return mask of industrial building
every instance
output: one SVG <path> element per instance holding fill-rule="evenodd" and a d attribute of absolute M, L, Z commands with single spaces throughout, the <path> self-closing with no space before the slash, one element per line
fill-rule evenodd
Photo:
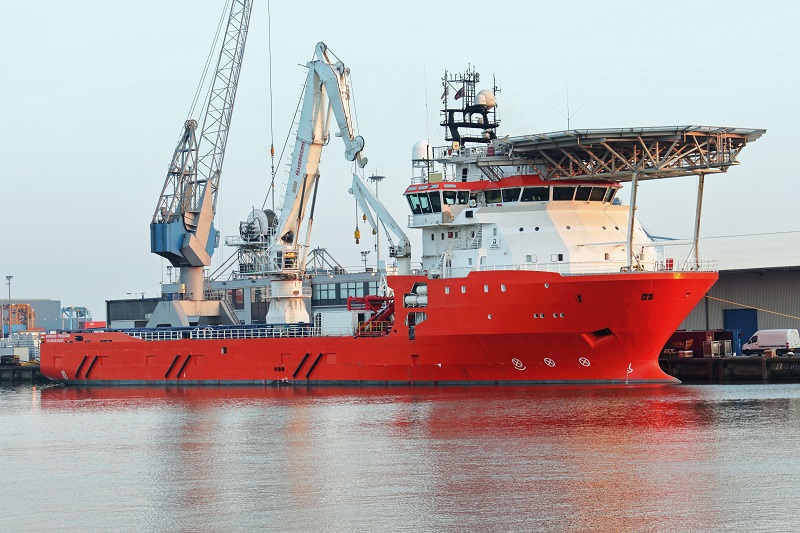
<path fill-rule="evenodd" d="M 742 338 L 746 339 L 759 329 L 800 328 L 800 230 L 765 234 L 742 235 L 700 239 L 699 249 L 701 257 L 718 261 L 719 280 L 682 324 L 680 329 L 695 330 L 740 329 Z M 678 244 L 674 249 L 676 259 L 688 257 L 688 246 Z M 664 250 L 670 250 L 668 241 Z"/>

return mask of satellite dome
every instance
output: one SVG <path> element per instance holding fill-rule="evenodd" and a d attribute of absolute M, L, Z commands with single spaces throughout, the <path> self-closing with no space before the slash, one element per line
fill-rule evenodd
<path fill-rule="evenodd" d="M 428 142 L 424 140 L 420 140 L 415 143 L 412 148 L 412 161 L 416 161 L 429 160 L 433 159 L 433 150 L 431 146 Z"/>
<path fill-rule="evenodd" d="M 477 93 L 475 100 L 476 105 L 483 105 L 490 109 L 495 107 L 496 103 L 494 92 L 488 89 L 484 89 Z"/>

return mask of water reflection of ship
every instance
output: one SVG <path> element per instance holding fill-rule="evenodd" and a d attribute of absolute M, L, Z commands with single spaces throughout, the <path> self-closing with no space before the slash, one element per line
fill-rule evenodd
<path fill-rule="evenodd" d="M 456 523 L 468 530 L 496 509 L 518 508 L 520 513 L 503 518 L 507 529 L 548 529 L 535 515 L 550 517 L 561 507 L 564 524 L 575 530 L 630 530 L 630 519 L 652 520 L 682 507 L 687 529 L 711 529 L 718 520 L 710 500 L 720 484 L 715 472 L 697 470 L 696 459 L 717 453 L 692 437 L 719 424 L 719 414 L 697 389 L 671 386 L 599 387 L 544 386 L 532 388 L 503 387 L 371 388 L 345 390 L 333 388 L 93 388 L 57 387 L 42 389 L 42 410 L 108 409 L 152 409 L 158 415 L 156 446 L 172 448 L 160 456 L 161 473 L 154 483 L 177 483 L 180 490 L 171 496 L 181 500 L 170 507 L 184 509 L 184 524 L 198 523 L 244 487 L 274 496 L 269 500 L 277 517 L 289 512 L 311 528 L 331 520 L 347 524 L 352 507 L 333 504 L 358 494 L 376 499 L 395 498 L 397 509 L 418 513 L 422 529 L 428 517 L 448 517 L 457 509 L 476 511 L 473 515 L 458 515 Z M 688 494 L 694 502 L 689 508 L 684 504 Z M 310 516 L 316 513 L 320 522 L 315 524 Z"/>

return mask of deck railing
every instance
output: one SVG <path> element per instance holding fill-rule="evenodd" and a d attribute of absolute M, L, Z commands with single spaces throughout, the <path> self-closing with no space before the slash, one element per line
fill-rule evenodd
<path fill-rule="evenodd" d="M 625 273 L 680 272 L 698 271 L 705 272 L 713 272 L 718 270 L 718 260 L 704 260 L 697 264 L 693 261 L 682 264 L 657 261 L 638 266 L 628 267 L 627 263 L 616 261 L 582 262 L 570 262 L 527 263 L 504 265 L 481 265 L 469 267 L 445 267 L 439 272 L 432 272 L 434 276 L 439 275 L 444 278 L 455 278 L 464 277 L 474 271 L 529 271 L 552 272 L 564 275 L 615 274 Z"/>
<path fill-rule="evenodd" d="M 148 341 L 185 340 L 221 340 L 275 338 L 302 338 L 326 336 L 352 336 L 355 332 L 354 327 L 323 328 L 306 324 L 281 324 L 279 325 L 266 325 L 197 327 L 191 328 L 172 328 L 121 330 L 119 331 L 133 337 Z"/>

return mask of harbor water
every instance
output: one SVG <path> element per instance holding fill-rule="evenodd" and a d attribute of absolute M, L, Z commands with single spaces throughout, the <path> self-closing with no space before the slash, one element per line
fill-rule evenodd
<path fill-rule="evenodd" d="M 284 531 L 288 532 L 471 531 L 606 531 L 624 532 L 798 531 L 797 504 L 800 499 L 800 385 L 450 387 L 430 388 L 75 388 L 56 386 L 0 387 L 0 418 L 2 531 Z"/>

